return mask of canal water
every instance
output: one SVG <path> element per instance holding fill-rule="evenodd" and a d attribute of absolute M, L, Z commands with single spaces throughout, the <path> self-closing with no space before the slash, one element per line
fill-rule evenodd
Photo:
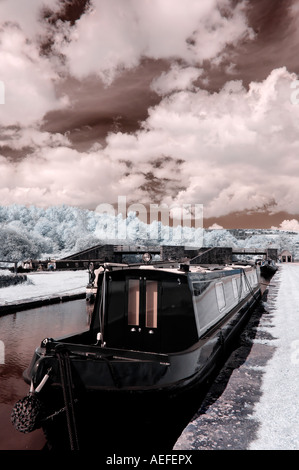
<path fill-rule="evenodd" d="M 22 376 L 23 372 L 29 365 L 35 349 L 44 337 L 56 337 L 85 330 L 89 328 L 90 307 L 83 298 L 82 300 L 73 301 L 51 305 L 25 311 L 18 312 L 0 317 L 0 340 L 4 346 L 4 364 L 0 362 L 0 450 L 42 450 L 46 443 L 42 429 L 29 434 L 24 434 L 17 431 L 11 423 L 10 417 L 12 409 L 15 403 L 29 393 L 29 387 L 23 380 Z"/>

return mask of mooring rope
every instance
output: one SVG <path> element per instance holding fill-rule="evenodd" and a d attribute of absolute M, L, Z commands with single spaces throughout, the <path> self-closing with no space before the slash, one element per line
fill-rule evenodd
<path fill-rule="evenodd" d="M 74 405 L 73 388 L 73 383 L 71 369 L 71 365 L 68 351 L 64 349 L 56 351 L 58 358 L 60 369 L 61 381 L 65 405 L 66 417 L 71 450 L 79 450 L 79 444 L 76 421 Z"/>
<path fill-rule="evenodd" d="M 254 299 L 256 300 L 254 301 L 258 301 L 259 300 L 259 296 L 256 296 L 256 294 L 253 289 L 248 279 L 244 269 L 242 270 L 244 275 L 245 281 L 248 287 L 249 291 Z"/>

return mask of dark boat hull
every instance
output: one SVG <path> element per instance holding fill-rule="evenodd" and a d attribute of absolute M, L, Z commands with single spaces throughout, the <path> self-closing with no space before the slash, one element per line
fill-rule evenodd
<path fill-rule="evenodd" d="M 132 351 L 122 352 L 122 358 L 118 357 L 119 350 L 104 348 L 98 352 L 99 356 L 92 358 L 93 347 L 86 347 L 86 356 L 82 345 L 58 342 L 69 350 L 72 367 L 72 380 L 74 384 L 74 411 L 80 449 L 90 449 L 101 442 L 106 448 L 128 448 L 144 450 L 155 449 L 170 450 L 184 427 L 198 408 L 201 396 L 205 394 L 208 382 L 219 365 L 226 357 L 231 342 L 235 340 L 248 319 L 251 311 L 259 296 L 259 290 L 255 289 L 254 295 L 250 294 L 218 324 L 192 347 L 180 353 L 166 354 L 143 353 Z M 48 369 L 53 368 L 49 382 L 40 393 L 40 397 L 46 405 L 46 416 L 51 417 L 43 421 L 42 425 L 51 449 L 66 449 L 71 447 L 70 431 L 67 424 L 66 412 L 55 413 L 65 407 L 62 383 L 57 360 L 57 344 L 49 342 L 45 350 L 37 350 L 30 367 L 24 374 L 25 380 L 30 384 L 32 377 L 37 385 Z M 134 366 L 136 371 L 131 373 Z"/>
<path fill-rule="evenodd" d="M 274 264 L 268 264 L 268 263 L 260 266 L 260 270 L 261 276 L 265 278 L 266 279 L 271 279 L 278 269 L 278 267 Z"/>

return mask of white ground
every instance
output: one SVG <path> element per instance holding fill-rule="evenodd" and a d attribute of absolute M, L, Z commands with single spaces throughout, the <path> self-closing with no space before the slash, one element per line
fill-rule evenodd
<path fill-rule="evenodd" d="M 299 263 L 281 265 L 279 272 L 275 275 L 274 282 L 279 286 L 277 297 L 272 310 L 273 317 L 272 326 L 269 331 L 276 339 L 270 343 L 278 348 L 268 363 L 263 377 L 262 394 L 261 400 L 257 404 L 252 418 L 257 420 L 260 424 L 258 439 L 250 445 L 250 449 L 267 450 L 299 450 L 299 409 L 298 405 L 299 389 Z"/>

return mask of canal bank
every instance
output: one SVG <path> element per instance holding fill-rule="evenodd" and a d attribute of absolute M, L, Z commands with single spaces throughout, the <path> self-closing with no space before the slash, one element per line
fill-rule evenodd
<path fill-rule="evenodd" d="M 0 316 L 6 314 L 29 309 L 36 308 L 47 305 L 85 298 L 85 289 L 88 282 L 88 273 L 85 269 L 81 271 L 71 271 L 35 272 L 27 274 L 27 281 L 21 284 L 0 288 Z"/>
<path fill-rule="evenodd" d="M 18 301 L 14 303 L 3 305 L 0 306 L 0 316 L 2 315 L 20 311 L 25 310 L 37 308 L 43 306 L 59 303 L 81 299 L 85 298 L 86 295 L 84 291 L 83 293 L 72 294 L 58 295 L 60 296 L 54 295 L 43 298 L 31 300 Z"/>

